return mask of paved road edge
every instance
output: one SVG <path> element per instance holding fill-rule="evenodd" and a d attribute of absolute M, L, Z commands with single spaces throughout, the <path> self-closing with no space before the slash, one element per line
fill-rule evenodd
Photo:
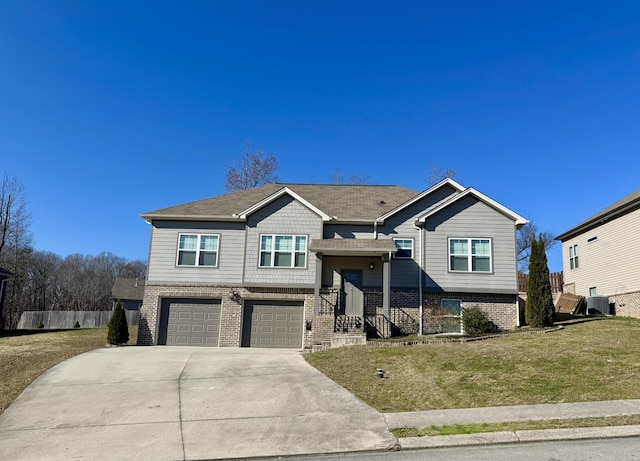
<path fill-rule="evenodd" d="M 452 435 L 448 436 L 434 436 L 399 438 L 399 443 L 402 450 L 425 448 L 433 448 L 463 446 L 482 445 L 552 441 L 631 437 L 640 436 L 640 425 L 631 425 L 627 426 L 615 426 L 601 427 L 531 430 Z"/>

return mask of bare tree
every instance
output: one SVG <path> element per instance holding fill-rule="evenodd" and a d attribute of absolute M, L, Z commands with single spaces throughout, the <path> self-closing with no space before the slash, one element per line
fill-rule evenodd
<path fill-rule="evenodd" d="M 339 184 L 362 185 L 372 184 L 371 183 L 369 175 L 363 174 L 356 175 L 352 175 L 348 178 L 344 176 L 340 168 L 336 168 L 330 180 L 332 184 Z"/>
<path fill-rule="evenodd" d="M 547 232 L 539 232 L 537 226 L 532 222 L 530 221 L 518 231 L 516 244 L 518 267 L 521 272 L 525 272 L 528 270 L 530 253 L 531 253 L 531 240 L 539 236 L 540 241 L 544 242 L 544 248 L 545 252 L 552 248 L 557 242 L 551 233 Z"/>
<path fill-rule="evenodd" d="M 272 155 L 266 155 L 262 149 L 252 152 L 248 146 L 241 158 L 232 166 L 228 168 L 225 183 L 225 187 L 228 192 L 243 190 L 270 183 L 276 182 L 278 177 L 274 174 L 277 169 L 277 159 Z"/>
<path fill-rule="evenodd" d="M 32 237 L 29 229 L 31 218 L 26 206 L 26 197 L 23 186 L 17 179 L 11 178 L 5 172 L 0 183 L 0 266 L 14 274 L 10 277 L 6 290 L 4 308 L 0 315 L 0 327 L 16 325 L 25 300 L 25 292 L 28 296 L 27 284 L 29 276 L 28 272 L 29 258 L 32 251 L 31 245 Z"/>
<path fill-rule="evenodd" d="M 430 171 L 426 179 L 429 187 L 434 185 L 446 178 L 453 178 L 455 175 L 455 171 L 452 169 L 444 170 L 437 165 L 433 164 L 429 166 Z"/>
<path fill-rule="evenodd" d="M 5 171 L 0 187 L 0 263 L 3 262 L 3 255 L 9 246 L 19 247 L 31 245 L 31 236 L 28 230 L 31 223 L 31 217 L 26 208 L 26 198 L 23 185 L 16 179 L 8 177 Z"/>

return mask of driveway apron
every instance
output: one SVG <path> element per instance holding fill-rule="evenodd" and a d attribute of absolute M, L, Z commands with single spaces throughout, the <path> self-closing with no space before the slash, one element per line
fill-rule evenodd
<path fill-rule="evenodd" d="M 67 360 L 48 371 L 30 385 L 0 417 L 0 459 L 25 460 L 112 459 L 125 460 L 194 460 L 325 453 L 388 449 L 396 445 L 396 440 L 389 432 L 383 416 L 306 363 L 300 352 L 284 350 L 171 347 L 125 347 L 96 350 Z"/>

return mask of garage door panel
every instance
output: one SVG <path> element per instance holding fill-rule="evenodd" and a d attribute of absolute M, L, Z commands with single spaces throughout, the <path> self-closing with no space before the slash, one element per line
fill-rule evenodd
<path fill-rule="evenodd" d="M 287 348 L 302 349 L 302 343 L 303 303 L 287 301 L 246 301 L 245 306 L 245 311 L 243 327 L 242 345 L 246 347 L 281 348 Z"/>
<path fill-rule="evenodd" d="M 219 338 L 221 305 L 219 300 L 189 300 L 189 302 L 172 299 L 164 299 L 162 306 L 162 315 L 159 338 L 159 344 L 193 346 L 217 346 Z"/>

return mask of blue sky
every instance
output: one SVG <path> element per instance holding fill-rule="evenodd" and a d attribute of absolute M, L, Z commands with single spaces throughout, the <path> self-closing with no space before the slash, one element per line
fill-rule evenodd
<path fill-rule="evenodd" d="M 224 193 L 225 169 L 244 152 L 246 144 L 278 157 L 280 182 L 327 183 L 338 167 L 346 175 L 366 175 L 373 184 L 398 184 L 423 191 L 431 164 L 456 171 L 456 181 L 475 188 L 536 223 L 539 228 L 557 235 L 640 187 L 640 1 L 593 2 L 265 1 L 109 1 L 105 2 L 4 0 L 0 2 L 0 169 L 25 185 L 36 248 L 61 254 L 110 252 L 131 259 L 146 259 L 150 229 L 139 213 Z M 548 254 L 550 270 L 561 270 L 560 244 Z"/>

